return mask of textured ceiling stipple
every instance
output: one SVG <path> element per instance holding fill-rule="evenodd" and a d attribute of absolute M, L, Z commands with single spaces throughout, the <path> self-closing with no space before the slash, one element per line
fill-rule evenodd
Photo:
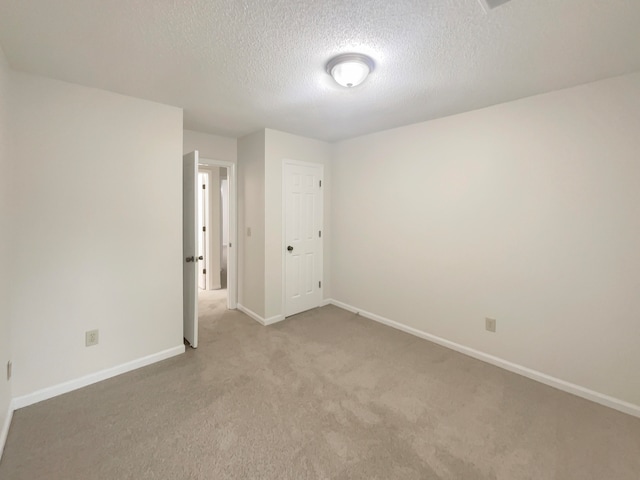
<path fill-rule="evenodd" d="M 185 128 L 236 137 L 266 127 L 331 141 L 448 115 L 621 74 L 640 71 L 640 0 L 513 0 L 486 12 L 478 0 L 364 0 L 355 3 L 342 0 L 118 0 L 105 2 L 101 0 L 0 0 L 0 44 L 14 69 L 156 101 L 185 108 Z M 370 56 L 377 66 L 363 84 L 351 90 L 338 86 L 325 71 L 326 62 L 339 53 L 358 52 Z"/>
<path fill-rule="evenodd" d="M 478 0 L 481 4 L 481 5 L 485 10 L 486 11 L 496 8 L 512 0 Z"/>

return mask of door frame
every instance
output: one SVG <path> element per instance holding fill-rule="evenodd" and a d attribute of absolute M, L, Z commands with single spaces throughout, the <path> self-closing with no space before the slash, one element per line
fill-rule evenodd
<path fill-rule="evenodd" d="M 198 193 L 197 189 L 198 181 L 198 168 L 199 152 L 196 150 L 183 155 L 182 166 L 182 255 L 183 265 L 182 269 L 183 313 L 183 338 L 195 349 L 198 345 L 198 287 L 197 262 L 198 250 L 197 239 Z M 190 271 L 191 265 L 193 266 L 193 278 Z M 195 245 L 191 245 L 191 235 L 193 235 L 193 241 Z M 193 281 L 193 290 L 191 290 L 191 281 Z"/>
<path fill-rule="evenodd" d="M 209 213 L 210 205 L 210 197 L 211 171 L 206 169 L 202 169 L 199 161 L 198 170 L 198 178 L 201 174 L 207 177 L 206 183 L 207 187 L 205 190 L 203 205 L 205 211 L 203 216 L 203 212 L 198 211 L 199 216 L 206 218 L 206 228 L 204 233 L 203 248 L 205 260 L 205 269 L 207 273 L 203 274 L 205 279 L 205 286 L 204 290 L 209 290 L 211 285 L 210 274 L 211 270 L 210 257 L 210 211 Z M 202 194 L 202 190 L 200 187 L 200 181 L 197 187 L 200 196 Z M 201 274 L 199 269 L 198 278 Z M 199 236 L 203 233 L 199 231 Z"/>
<path fill-rule="evenodd" d="M 228 179 L 228 195 L 229 245 L 227 251 L 227 309 L 237 309 L 237 294 L 238 290 L 237 285 L 237 177 L 236 173 L 237 167 L 235 163 L 231 162 L 200 157 L 198 162 L 199 166 L 212 167 L 226 167 Z"/>
<path fill-rule="evenodd" d="M 320 210 L 319 214 L 321 221 L 320 229 L 323 233 L 320 244 L 319 254 L 321 255 L 320 270 L 320 276 L 324 283 L 324 241 L 326 237 L 325 233 L 324 216 L 324 164 L 320 163 L 302 161 L 290 159 L 282 159 L 281 183 L 282 221 L 281 245 L 282 265 L 282 285 L 281 310 L 283 319 L 287 317 L 286 310 L 286 243 L 286 199 L 285 176 L 285 165 L 292 165 L 312 167 L 316 167 L 320 169 L 320 180 L 323 184 L 320 190 L 321 198 L 319 205 Z M 324 285 L 321 293 L 320 300 L 317 306 L 321 306 L 324 298 Z"/>

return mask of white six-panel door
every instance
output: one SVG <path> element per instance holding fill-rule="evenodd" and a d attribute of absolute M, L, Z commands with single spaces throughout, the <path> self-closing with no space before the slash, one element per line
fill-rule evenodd
<path fill-rule="evenodd" d="M 323 260 L 322 237 L 322 213 L 323 197 L 321 184 L 322 176 L 322 165 L 290 163 L 285 161 L 283 166 L 285 263 L 285 317 L 320 306 L 322 299 L 322 270 Z"/>

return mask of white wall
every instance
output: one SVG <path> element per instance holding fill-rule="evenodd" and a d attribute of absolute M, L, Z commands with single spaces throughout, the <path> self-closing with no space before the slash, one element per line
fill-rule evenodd
<path fill-rule="evenodd" d="M 334 163 L 332 199 L 332 292 L 335 299 L 398 322 L 640 406 L 640 320 L 640 73 L 508 103 L 477 111 L 361 137 L 338 144 Z M 484 317 L 497 318 L 497 334 L 484 331 Z"/>
<path fill-rule="evenodd" d="M 233 138 L 198 132 L 185 129 L 183 133 L 183 153 L 188 153 L 198 149 L 200 157 L 209 159 L 236 163 L 237 159 L 237 139 Z"/>
<path fill-rule="evenodd" d="M 283 247 L 282 230 L 283 226 L 282 209 L 282 163 L 284 159 L 303 161 L 324 165 L 324 259 L 323 298 L 330 298 L 330 266 L 331 251 L 328 240 L 331 235 L 330 228 L 330 213 L 331 207 L 329 190 L 331 182 L 331 145 L 324 142 L 274 130 L 267 128 L 265 146 L 265 309 L 265 317 L 269 318 L 284 314 L 282 302 L 282 283 Z"/>
<path fill-rule="evenodd" d="M 10 222 L 11 212 L 9 208 L 11 179 L 9 170 L 10 154 L 8 142 L 10 138 L 9 127 L 9 105 L 8 100 L 12 93 L 11 76 L 11 72 L 0 47 L 0 456 L 2 455 L 3 441 L 3 432 L 11 399 L 11 382 L 6 380 L 5 369 L 7 362 L 11 357 L 11 341 L 9 293 L 10 280 L 9 267 L 9 261 L 11 250 L 9 245 L 11 228 Z"/>
<path fill-rule="evenodd" d="M 168 349 L 182 346 L 182 258 L 181 191 L 182 113 L 181 109 L 43 78 L 15 73 L 14 95 L 15 127 L 12 178 L 15 189 L 12 206 L 16 219 L 13 231 L 12 268 L 14 395 L 19 396 Z M 85 348 L 85 330 L 100 329 L 100 345 Z"/>
<path fill-rule="evenodd" d="M 264 318 L 265 306 L 265 189 L 265 164 L 264 160 L 265 144 L 265 131 L 262 130 L 238 139 L 238 303 Z M 248 229 L 252 231 L 248 236 Z"/>

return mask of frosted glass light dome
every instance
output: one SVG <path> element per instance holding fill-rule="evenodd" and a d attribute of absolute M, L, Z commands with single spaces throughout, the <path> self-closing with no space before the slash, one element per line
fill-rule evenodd
<path fill-rule="evenodd" d="M 332 76 L 337 83 L 348 88 L 354 87 L 362 83 L 373 69 L 373 62 L 371 58 L 361 54 L 344 54 L 333 58 L 328 63 L 326 68 L 328 73 Z"/>

